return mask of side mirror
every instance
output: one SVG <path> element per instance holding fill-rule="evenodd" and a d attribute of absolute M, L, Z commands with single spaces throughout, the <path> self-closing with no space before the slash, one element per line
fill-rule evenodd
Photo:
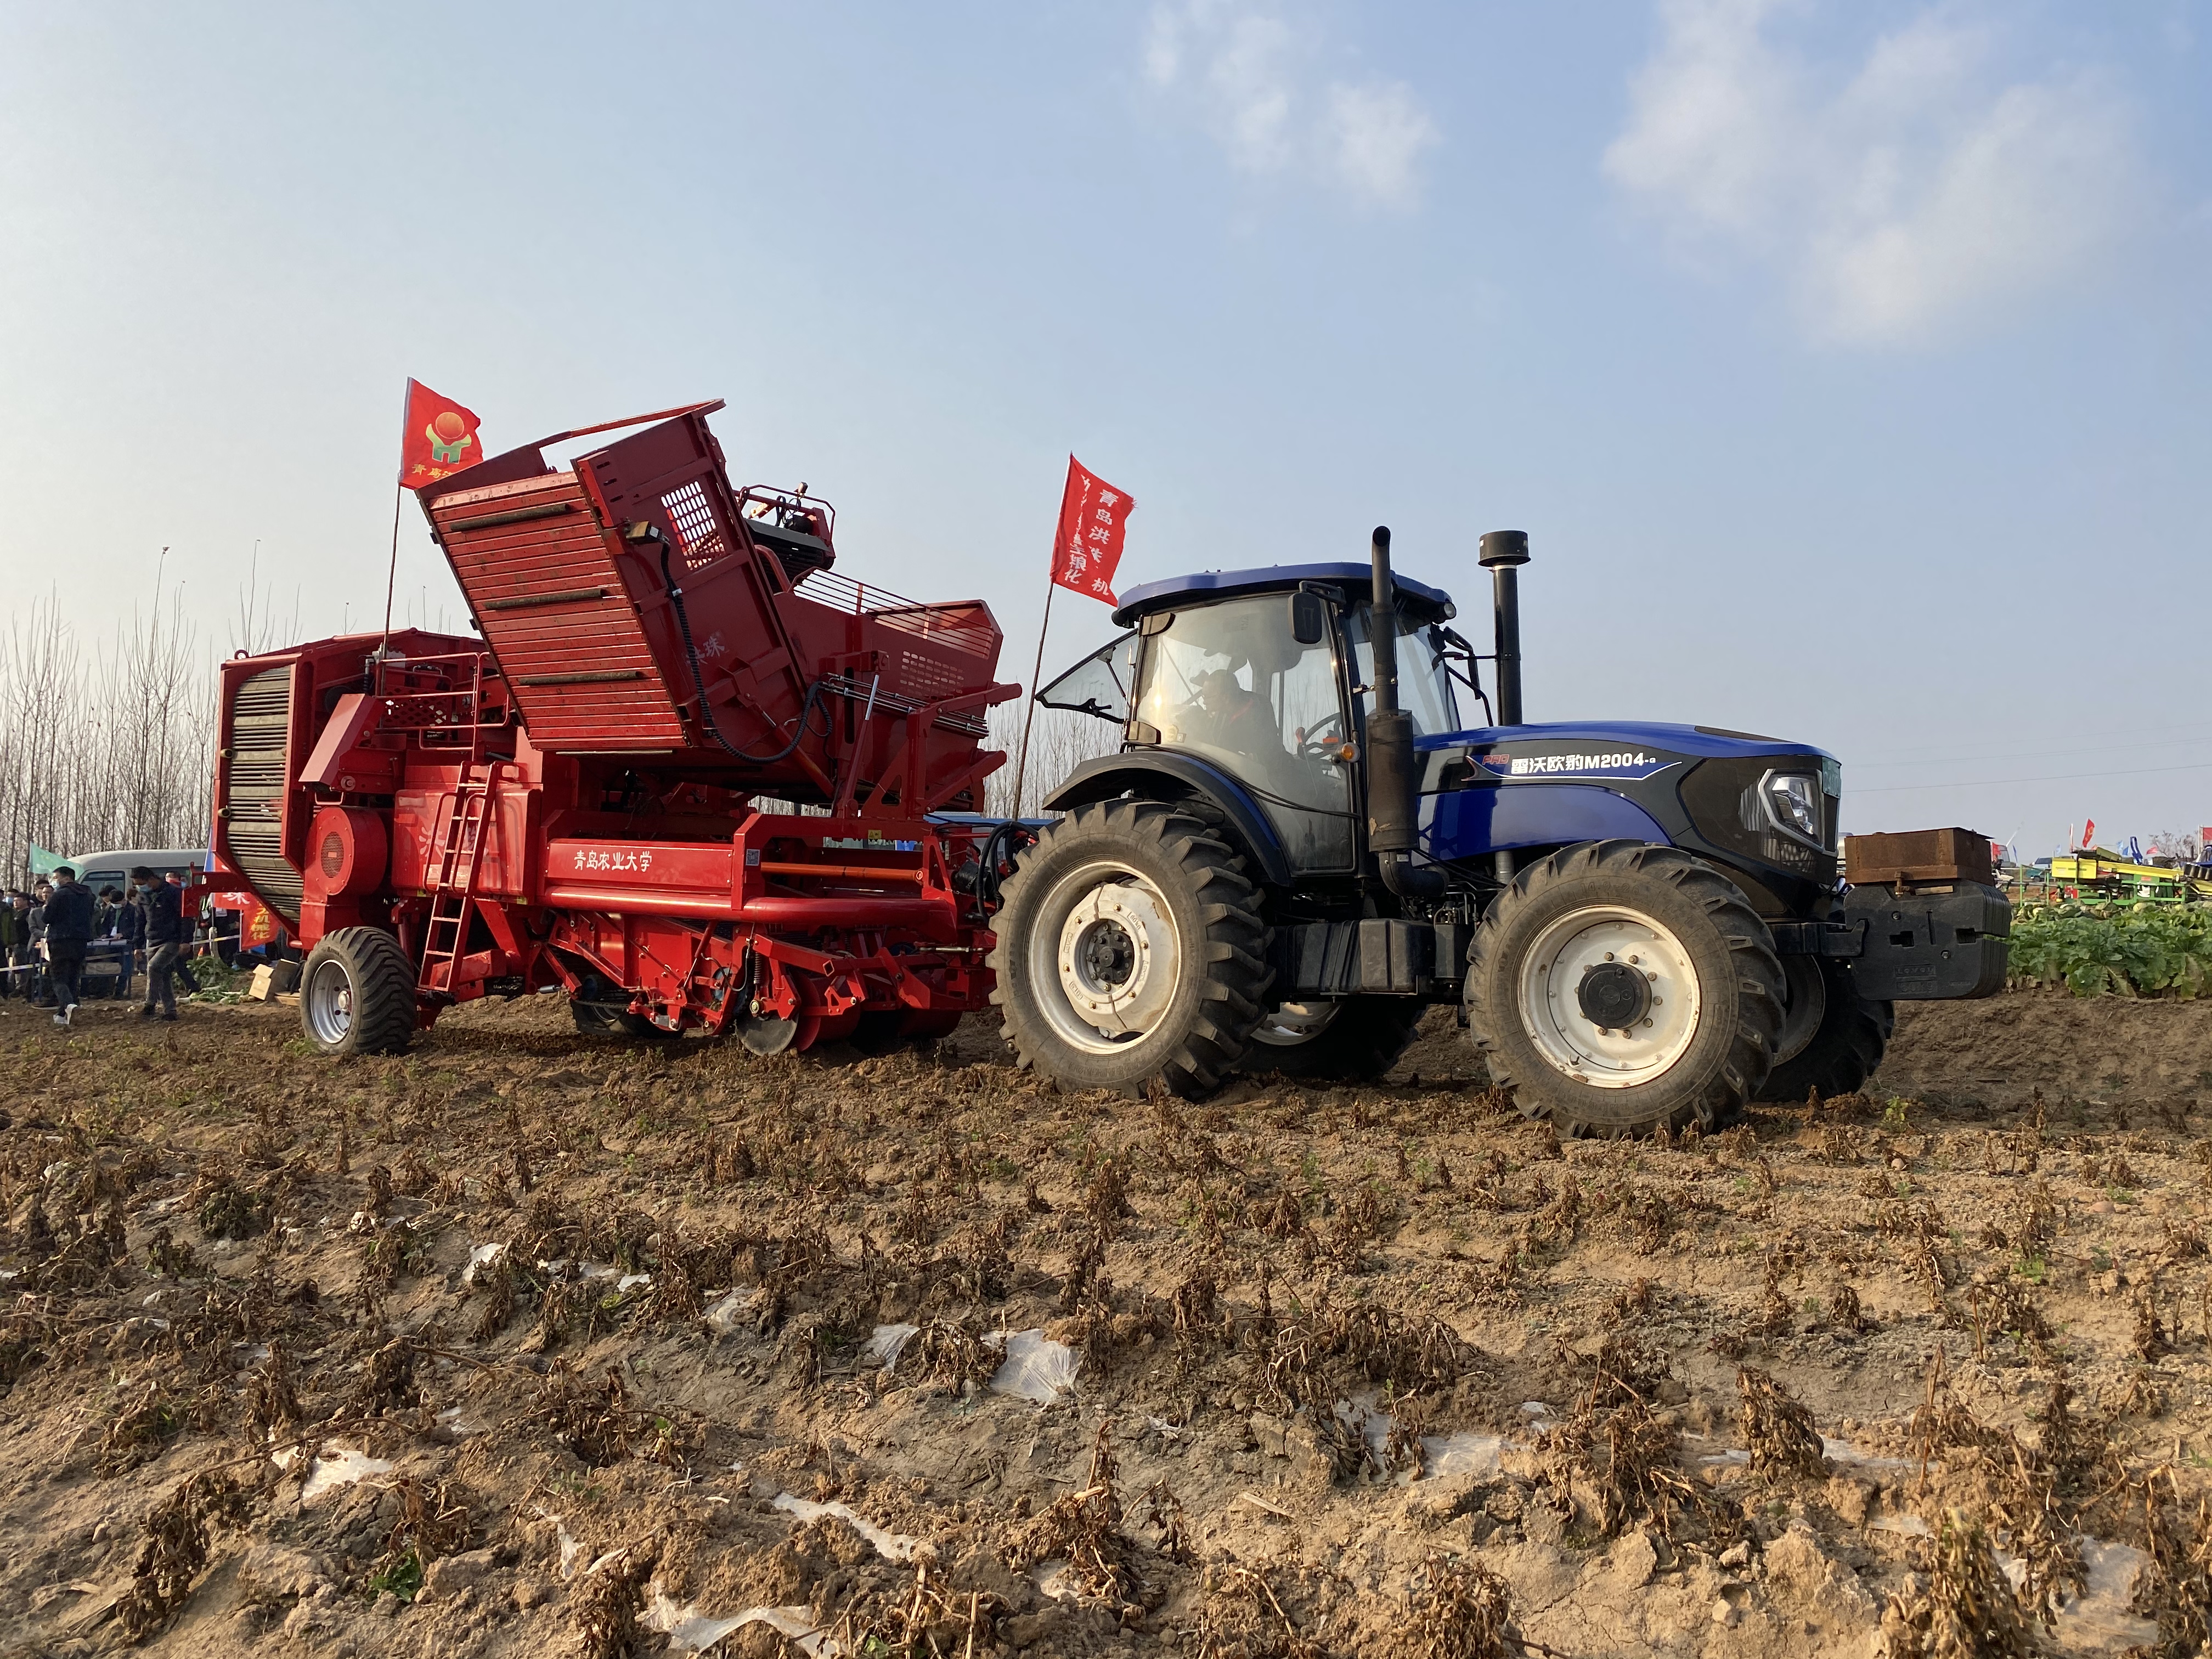
<path fill-rule="evenodd" d="M 1318 645 L 1327 638 L 1328 623 L 1326 608 L 1321 598 L 1313 592 L 1301 590 L 1290 595 L 1290 620 L 1291 635 L 1296 642 L 1303 646 Z"/>

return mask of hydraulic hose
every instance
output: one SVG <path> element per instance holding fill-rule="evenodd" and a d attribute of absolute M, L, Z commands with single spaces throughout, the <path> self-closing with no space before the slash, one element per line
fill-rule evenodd
<path fill-rule="evenodd" d="M 783 748 L 770 756 L 756 755 L 735 746 L 723 733 L 705 692 L 701 661 L 689 625 L 681 588 L 673 582 L 669 566 L 669 545 L 661 539 L 659 557 L 665 592 L 672 601 L 703 722 L 718 745 L 734 757 L 756 766 L 775 764 L 790 757 L 805 738 L 823 690 L 823 682 L 817 679 L 809 685 L 793 735 Z"/>

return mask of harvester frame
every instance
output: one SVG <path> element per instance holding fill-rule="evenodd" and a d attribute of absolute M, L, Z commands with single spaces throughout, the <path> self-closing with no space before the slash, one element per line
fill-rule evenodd
<path fill-rule="evenodd" d="M 421 493 L 422 505 L 461 586 L 481 640 L 409 630 L 326 640 L 223 665 L 212 885 L 252 891 L 310 947 L 300 982 L 303 1025 L 325 1052 L 392 1052 L 446 1007 L 487 994 L 564 989 L 582 1030 L 643 1036 L 735 1032 L 759 1053 L 846 1037 L 872 1046 L 942 1034 L 988 997 L 986 914 L 997 827 L 973 811 L 1001 754 L 984 747 L 984 710 L 1019 693 L 994 678 L 1001 634 L 983 601 L 920 605 L 836 573 L 833 511 L 804 491 L 731 488 L 707 417 L 718 402 L 567 433 L 492 458 Z M 655 423 L 555 467 L 548 446 L 645 422 Z"/>

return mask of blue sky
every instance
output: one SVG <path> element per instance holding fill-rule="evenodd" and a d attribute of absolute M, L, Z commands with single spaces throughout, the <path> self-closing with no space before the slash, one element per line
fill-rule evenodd
<path fill-rule="evenodd" d="M 1496 7 L 1176 1 L 1164 5 L 358 8 L 0 8 L 0 469 L 10 501 L 0 573 L 17 598 L 52 585 L 80 622 L 151 599 L 158 549 L 213 649 L 227 644 L 250 561 L 307 635 L 381 613 L 401 383 L 411 374 L 478 410 L 495 449 L 560 428 L 708 396 L 739 481 L 807 482 L 839 505 L 842 568 L 920 597 L 988 596 L 1009 634 L 1006 675 L 1026 672 L 1066 453 L 1135 496 L 1124 584 L 1184 569 L 1363 554 L 1369 526 L 1391 523 L 1402 565 L 1484 610 L 1474 540 L 1489 527 L 1527 528 L 1537 561 L 1524 575 L 1530 717 L 1685 720 L 1814 739 L 1844 760 L 1850 829 L 1964 823 L 2045 852 L 2085 815 L 2122 835 L 2212 823 L 2212 6 L 1718 0 Z M 400 551 L 401 618 L 462 613 L 411 509 Z M 1056 605 L 1050 664 L 1104 636 L 1103 610 Z"/>

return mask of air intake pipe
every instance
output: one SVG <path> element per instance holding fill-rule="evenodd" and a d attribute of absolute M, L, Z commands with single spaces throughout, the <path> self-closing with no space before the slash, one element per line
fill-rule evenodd
<path fill-rule="evenodd" d="M 1370 626 L 1372 709 L 1366 724 L 1368 834 L 1384 885 L 1400 898 L 1436 899 L 1446 890 L 1445 871 L 1435 866 L 1413 866 L 1410 855 L 1418 844 L 1419 765 L 1414 751 L 1412 717 L 1399 707 L 1396 653 L 1397 622 L 1389 556 L 1390 532 L 1387 526 L 1376 526 L 1371 540 L 1372 601 Z"/>

